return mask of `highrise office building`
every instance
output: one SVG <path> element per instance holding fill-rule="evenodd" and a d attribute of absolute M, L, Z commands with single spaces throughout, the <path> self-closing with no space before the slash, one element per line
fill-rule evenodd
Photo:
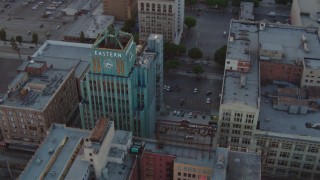
<path fill-rule="evenodd" d="M 162 94 L 161 89 L 163 82 L 162 72 L 163 66 L 162 64 L 163 60 L 162 54 L 163 50 L 163 40 L 161 35 L 150 35 L 147 47 L 137 46 L 133 40 L 133 35 L 110 28 L 105 33 L 100 36 L 94 44 L 92 49 L 91 56 L 90 69 L 85 78 L 81 83 L 81 93 L 83 98 L 80 104 L 80 111 L 82 128 L 93 129 L 97 121 L 100 117 L 104 117 L 114 121 L 116 129 L 132 131 L 135 136 L 151 137 L 154 130 L 156 111 L 160 109 L 162 102 Z"/>

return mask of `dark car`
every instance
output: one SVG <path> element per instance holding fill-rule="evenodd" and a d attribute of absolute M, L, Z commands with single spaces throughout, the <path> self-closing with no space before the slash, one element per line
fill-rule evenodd
<path fill-rule="evenodd" d="M 42 25 L 41 23 L 40 28 L 43 28 L 43 24 Z"/>
<path fill-rule="evenodd" d="M 183 111 L 182 110 L 180 116 L 183 117 L 184 117 L 185 112 Z"/>
<path fill-rule="evenodd" d="M 193 117 L 196 118 L 197 118 L 197 113 L 193 113 Z"/>
<path fill-rule="evenodd" d="M 207 90 L 206 95 L 211 95 L 212 93 L 212 91 L 208 91 Z"/>

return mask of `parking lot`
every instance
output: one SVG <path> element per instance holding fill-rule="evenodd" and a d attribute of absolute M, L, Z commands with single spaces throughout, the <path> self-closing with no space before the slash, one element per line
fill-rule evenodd
<path fill-rule="evenodd" d="M 185 111 L 187 117 L 189 112 L 197 112 L 200 117 L 202 113 L 211 114 L 212 111 L 218 111 L 219 105 L 219 95 L 221 91 L 222 83 L 222 79 L 207 79 L 207 77 L 201 77 L 199 78 L 195 76 L 193 77 L 183 75 L 171 74 L 167 74 L 164 78 L 164 85 L 169 86 L 171 90 L 163 89 L 164 93 L 164 101 L 166 105 L 170 106 L 170 110 L 174 110 Z M 206 98 L 210 98 L 210 102 L 208 103 Z M 195 88 L 197 88 L 197 92 L 194 92 Z M 207 94 L 208 91 L 212 92 L 207 95 Z"/>

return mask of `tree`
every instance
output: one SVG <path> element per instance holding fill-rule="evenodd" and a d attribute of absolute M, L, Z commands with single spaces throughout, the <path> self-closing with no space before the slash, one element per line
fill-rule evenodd
<path fill-rule="evenodd" d="M 80 42 L 80 43 L 84 43 L 85 41 L 85 36 L 83 31 L 81 31 L 80 34 L 80 40 L 79 38 Z"/>
<path fill-rule="evenodd" d="M 37 46 L 38 42 L 38 34 L 37 33 L 33 33 L 32 36 L 32 43 L 36 44 Z"/>
<path fill-rule="evenodd" d="M 286 5 L 286 4 L 291 3 L 292 5 L 292 0 L 275 0 L 276 5 L 277 4 L 281 4 Z"/>
<path fill-rule="evenodd" d="M 6 31 L 3 29 L 1 29 L 0 32 L 0 40 L 4 41 L 5 43 L 6 41 Z"/>
<path fill-rule="evenodd" d="M 207 0 L 205 1 L 207 5 L 213 6 L 217 6 L 216 5 L 220 8 L 226 8 L 228 5 L 228 0 Z"/>
<path fill-rule="evenodd" d="M 188 56 L 193 59 L 199 59 L 203 57 L 203 54 L 200 49 L 196 48 L 193 48 L 188 51 Z"/>
<path fill-rule="evenodd" d="M 258 7 L 259 5 L 259 0 L 232 0 L 232 6 L 239 7 L 240 7 L 240 5 L 242 1 L 249 2 L 253 2 L 254 3 L 254 7 Z"/>
<path fill-rule="evenodd" d="M 178 45 L 176 45 L 172 43 L 165 42 L 164 45 L 164 55 L 165 59 L 168 59 L 173 57 L 179 55 L 179 49 Z"/>
<path fill-rule="evenodd" d="M 186 53 L 186 49 L 185 45 L 181 44 L 179 46 L 178 44 L 179 55 L 185 54 Z"/>
<path fill-rule="evenodd" d="M 16 36 L 16 40 L 21 46 L 23 39 L 21 35 L 17 35 L 19 36 Z"/>
<path fill-rule="evenodd" d="M 225 64 L 226 54 L 227 50 L 227 46 L 225 44 L 224 46 L 217 50 L 214 54 L 214 61 L 218 63 L 219 64 L 224 66 Z"/>
<path fill-rule="evenodd" d="M 204 68 L 203 70 L 202 66 L 198 65 L 193 68 L 193 73 L 196 74 L 202 74 L 204 72 Z"/>
<path fill-rule="evenodd" d="M 11 37 L 10 42 L 11 45 L 13 49 L 16 49 L 17 47 L 17 45 L 14 37 Z"/>
<path fill-rule="evenodd" d="M 165 69 L 173 69 L 177 68 L 180 64 L 181 63 L 177 60 L 168 60 L 170 61 L 166 61 L 165 64 Z"/>
<path fill-rule="evenodd" d="M 189 29 L 195 26 L 196 24 L 196 19 L 190 16 L 186 16 L 188 17 L 185 17 L 184 23 L 185 23 L 188 29 Z"/>

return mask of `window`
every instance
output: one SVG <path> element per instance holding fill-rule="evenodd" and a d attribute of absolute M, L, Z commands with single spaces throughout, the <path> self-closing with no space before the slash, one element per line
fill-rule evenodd
<path fill-rule="evenodd" d="M 252 134 L 253 133 L 249 131 L 245 131 L 244 130 L 243 135 L 251 136 Z"/>
<path fill-rule="evenodd" d="M 236 129 L 232 130 L 232 134 L 240 134 L 240 130 L 234 130 Z"/>
<path fill-rule="evenodd" d="M 300 163 L 298 162 L 291 162 L 291 165 L 290 166 L 295 168 L 299 168 L 300 167 Z"/>
<path fill-rule="evenodd" d="M 257 143 L 258 146 L 265 146 L 266 141 L 264 140 L 258 140 Z"/>
<path fill-rule="evenodd" d="M 271 147 L 278 148 L 279 144 L 278 142 L 270 142 L 269 147 Z"/>
<path fill-rule="evenodd" d="M 253 126 L 247 125 L 245 125 L 245 129 L 252 130 L 253 128 Z"/>
<path fill-rule="evenodd" d="M 293 154 L 293 159 L 297 160 L 301 160 L 302 158 L 302 154 Z"/>
<path fill-rule="evenodd" d="M 248 144 L 246 145 L 250 144 L 250 139 L 246 138 L 243 138 L 242 140 L 242 144 Z"/>
<path fill-rule="evenodd" d="M 297 171 L 289 170 L 288 173 L 289 176 L 297 176 L 299 172 Z"/>
<path fill-rule="evenodd" d="M 306 157 L 306 161 L 315 162 L 316 157 L 314 156 L 307 155 Z"/>
<path fill-rule="evenodd" d="M 267 153 L 268 156 L 276 156 L 277 155 L 277 151 L 271 150 L 270 149 Z"/>
<path fill-rule="evenodd" d="M 278 165 L 283 166 L 287 166 L 288 162 L 284 160 L 278 160 Z"/>
<path fill-rule="evenodd" d="M 231 142 L 234 143 L 239 143 L 239 137 L 231 137 Z"/>
<path fill-rule="evenodd" d="M 310 179 L 311 177 L 311 173 L 305 172 L 301 172 L 301 177 L 304 179 Z"/>
<path fill-rule="evenodd" d="M 233 128 L 241 128 L 241 125 L 239 124 L 233 124 Z"/>
<path fill-rule="evenodd" d="M 178 176 L 181 176 L 181 172 L 178 172 Z"/>
<path fill-rule="evenodd" d="M 290 150 L 292 146 L 292 144 L 287 143 L 283 143 L 282 145 L 282 149 L 285 149 Z"/>
<path fill-rule="evenodd" d="M 273 165 L 275 162 L 275 160 L 273 159 L 267 159 L 267 164 L 269 164 Z"/>
<path fill-rule="evenodd" d="M 308 148 L 308 152 L 317 153 L 318 153 L 319 148 L 317 147 L 311 146 Z"/>
<path fill-rule="evenodd" d="M 305 163 L 303 167 L 303 169 L 312 170 L 313 168 L 313 164 L 311 164 Z"/>
<path fill-rule="evenodd" d="M 305 146 L 303 145 L 296 145 L 295 147 L 295 151 L 304 151 L 305 150 Z"/>
<path fill-rule="evenodd" d="M 280 152 L 280 157 L 287 158 L 290 156 L 290 153 L 286 152 Z"/>

